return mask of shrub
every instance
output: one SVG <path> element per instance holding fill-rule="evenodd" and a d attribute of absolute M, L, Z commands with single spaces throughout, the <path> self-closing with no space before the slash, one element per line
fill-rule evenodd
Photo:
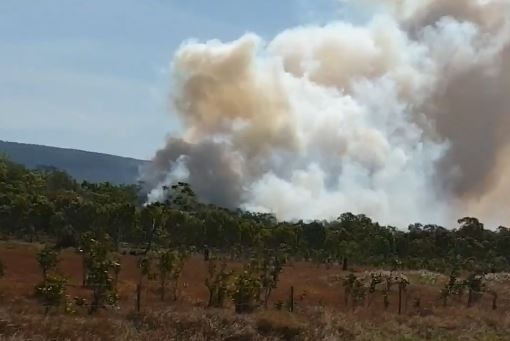
<path fill-rule="evenodd" d="M 210 258 L 208 265 L 208 271 L 209 275 L 206 279 L 205 284 L 209 291 L 209 296 L 208 307 L 215 307 L 220 308 L 224 306 L 224 302 L 226 297 L 228 296 L 229 282 L 232 275 L 232 271 L 227 270 L 227 265 L 225 260 L 222 260 L 220 265 L 218 260 L 214 258 Z"/>
<path fill-rule="evenodd" d="M 50 308 L 57 308 L 62 305 L 65 301 L 65 295 L 66 291 L 65 287 L 67 282 L 66 279 L 56 275 L 50 275 L 46 277 L 44 281 L 35 287 L 35 296 L 41 303 L 45 308 L 45 313 L 49 312 Z"/>
<path fill-rule="evenodd" d="M 57 266 L 58 262 L 58 253 L 53 247 L 45 246 L 37 255 L 37 260 L 40 267 L 43 275 L 43 279 L 46 280 L 49 271 L 53 269 Z"/>
<path fill-rule="evenodd" d="M 352 306 L 354 308 L 360 305 L 363 305 L 366 297 L 367 289 L 364 285 L 362 281 L 360 279 L 356 279 L 353 284 L 351 291 Z"/>
<path fill-rule="evenodd" d="M 89 313 L 94 313 L 100 308 L 106 305 L 112 305 L 116 303 L 117 299 L 117 294 L 115 286 L 115 275 L 120 269 L 120 264 L 109 257 L 109 250 L 106 243 L 91 238 L 86 244 L 87 248 L 83 249 L 86 272 L 85 284 L 93 293 L 93 298 L 90 307 Z"/>
<path fill-rule="evenodd" d="M 252 312 L 256 308 L 259 303 L 260 295 L 262 288 L 262 284 L 258 273 L 257 272 L 257 265 L 253 262 L 243 268 L 243 269 L 234 279 L 232 296 L 235 306 L 235 311 L 238 313 Z"/>
<path fill-rule="evenodd" d="M 279 255 L 273 256 L 265 256 L 260 266 L 260 279 L 263 290 L 262 292 L 263 294 L 262 300 L 266 308 L 271 294 L 273 289 L 275 289 L 279 280 L 279 276 L 283 269 L 283 266 L 285 262 L 283 257 Z"/>
<path fill-rule="evenodd" d="M 468 289 L 468 296 L 467 307 L 471 307 L 473 303 L 477 302 L 480 298 L 486 289 L 486 285 L 484 282 L 484 274 L 472 273 L 468 277 L 462 284 Z"/>
<path fill-rule="evenodd" d="M 452 296 L 456 296 L 460 298 L 464 294 L 465 284 L 463 281 L 458 280 L 458 272 L 455 267 L 450 273 L 449 280 L 442 289 L 440 293 L 440 296 L 443 301 L 443 306 L 447 306 L 448 298 Z"/>
<path fill-rule="evenodd" d="M 160 288 L 161 300 L 164 301 L 168 282 L 170 282 L 172 296 L 172 300 L 175 301 L 177 300 L 177 295 L 178 281 L 182 272 L 186 255 L 184 252 L 180 252 L 175 250 L 168 250 L 160 253 L 158 259 L 158 264 L 160 283 Z"/>

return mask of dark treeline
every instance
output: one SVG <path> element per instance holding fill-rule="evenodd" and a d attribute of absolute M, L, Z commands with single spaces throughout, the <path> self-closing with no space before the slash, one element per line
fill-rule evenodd
<path fill-rule="evenodd" d="M 4 239 L 11 238 L 33 241 L 51 241 L 62 247 L 76 247 L 83 233 L 91 233 L 97 236 L 107 236 L 115 248 L 127 245 L 131 248 L 145 249 L 148 243 L 159 243 L 161 247 L 184 247 L 197 250 L 205 248 L 239 257 L 245 256 L 251 251 L 278 249 L 296 258 L 323 262 L 342 262 L 347 259 L 350 264 L 389 266 L 396 264 L 410 268 L 424 268 L 447 272 L 454 264 L 468 269 L 474 267 L 492 272 L 510 270 L 510 228 L 500 227 L 494 231 L 486 229 L 478 219 L 469 217 L 460 219 L 458 228 L 450 229 L 435 225 L 412 224 L 405 232 L 391 226 L 383 226 L 363 215 L 343 213 L 334 221 L 290 222 L 279 222 L 273 215 L 240 211 L 232 211 L 199 202 L 187 184 L 181 183 L 165 189 L 168 195 L 168 201 L 144 206 L 139 186 L 115 186 L 108 183 L 95 184 L 84 182 L 79 184 L 67 174 L 56 169 L 30 170 L 0 157 L 0 233 Z"/>

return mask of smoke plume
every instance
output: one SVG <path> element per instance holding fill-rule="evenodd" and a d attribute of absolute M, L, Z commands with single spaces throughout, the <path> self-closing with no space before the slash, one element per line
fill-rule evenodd
<path fill-rule="evenodd" d="M 322 26 L 295 27 L 282 32 L 268 42 L 253 34 L 247 34 L 232 42 L 189 42 L 182 45 L 172 61 L 172 113 L 179 116 L 184 128 L 181 136 L 170 138 L 165 147 L 156 153 L 151 167 L 143 172 L 142 179 L 153 188 L 148 200 L 161 200 L 161 186 L 179 180 L 188 181 L 203 200 L 220 205 L 274 213 L 281 219 L 311 219 L 334 218 L 343 212 L 364 213 L 384 223 L 402 226 L 417 221 L 447 224 L 462 216 L 475 215 L 492 224 L 509 223 L 510 217 L 504 202 L 510 198 L 510 182 L 505 176 L 510 173 L 510 77 L 510 0 L 449 0 L 345 1 L 347 6 L 357 6 L 375 13 L 370 20 L 360 24 L 338 21 Z"/>

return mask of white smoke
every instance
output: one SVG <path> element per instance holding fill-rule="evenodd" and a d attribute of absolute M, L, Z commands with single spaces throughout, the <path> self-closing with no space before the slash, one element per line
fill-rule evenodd
<path fill-rule="evenodd" d="M 168 185 L 174 184 L 181 181 L 185 181 L 189 178 L 190 174 L 186 164 L 187 155 L 182 155 L 176 159 L 176 161 L 172 163 L 171 167 L 166 175 L 163 180 L 158 183 L 147 195 L 147 204 L 165 201 L 167 193 L 165 189 Z"/>
<path fill-rule="evenodd" d="M 494 187 L 486 182 L 500 165 L 510 165 L 500 154 L 509 140 L 501 138 L 480 151 L 472 150 L 473 156 L 491 164 L 477 172 L 466 169 L 479 166 L 465 161 L 462 140 L 452 126 L 459 122 L 469 127 L 470 114 L 459 109 L 459 103 L 449 101 L 446 95 L 459 87 L 458 79 L 478 72 L 488 79 L 483 82 L 467 82 L 466 96 L 497 97 L 499 108 L 487 119 L 498 124 L 509 122 L 510 112 L 506 96 L 478 85 L 498 85 L 510 93 L 509 63 L 504 61 L 509 49 L 510 1 L 440 0 L 388 2 L 368 23 L 356 25 L 341 21 L 322 26 L 298 27 L 284 31 L 268 42 L 251 33 L 231 42 L 190 42 L 181 46 L 172 63 L 175 87 L 172 93 L 173 112 L 181 119 L 185 128 L 180 139 L 171 139 L 155 157 L 153 169 L 144 175 L 144 180 L 155 187 L 149 200 L 157 200 L 158 189 L 162 184 L 185 178 L 206 201 L 276 214 L 279 219 L 311 219 L 334 218 L 343 212 L 364 213 L 384 223 L 404 226 L 415 221 L 445 223 L 473 212 L 490 219 L 508 219 L 506 213 L 497 212 L 479 198 L 500 198 L 510 191 L 508 180 L 493 195 Z M 480 136 L 470 136 L 475 141 L 497 134 L 497 130 L 482 130 Z"/>

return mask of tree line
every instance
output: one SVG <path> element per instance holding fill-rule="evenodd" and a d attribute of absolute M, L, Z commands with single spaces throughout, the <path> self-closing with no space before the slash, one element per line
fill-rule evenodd
<path fill-rule="evenodd" d="M 79 183 L 63 171 L 49 168 L 30 170 L 0 156 L 0 238 L 54 243 L 58 248 L 79 247 L 84 235 L 91 236 L 98 240 L 107 239 L 111 249 L 141 254 L 151 249 L 174 249 L 217 254 L 246 259 L 262 250 L 276 250 L 287 257 L 325 263 L 341 263 L 345 268 L 356 265 L 393 266 L 397 263 L 400 268 L 421 268 L 448 273 L 452 267 L 489 272 L 506 271 L 510 269 L 510 229 L 501 226 L 494 230 L 487 229 L 476 217 L 465 217 L 458 220 L 458 226 L 448 228 L 436 225 L 412 224 L 404 231 L 392 226 L 384 226 L 362 214 L 342 213 L 337 219 L 317 221 L 279 221 L 271 214 L 231 210 L 200 202 L 188 184 L 178 183 L 162 189 L 167 193 L 165 202 L 145 204 L 145 196 L 140 185 L 113 185 L 109 183 Z M 165 262 L 172 262 L 174 255 L 168 254 Z"/>

